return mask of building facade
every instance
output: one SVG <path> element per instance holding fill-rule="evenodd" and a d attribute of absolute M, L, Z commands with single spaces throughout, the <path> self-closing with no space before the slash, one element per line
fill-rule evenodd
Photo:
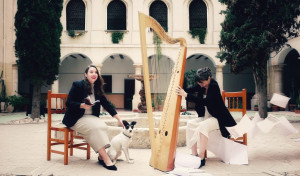
<path fill-rule="evenodd" d="M 104 78 L 106 83 L 105 88 L 108 98 L 114 103 L 117 108 L 136 109 L 140 99 L 139 92 L 142 83 L 129 77 L 129 75 L 137 75 L 142 73 L 142 61 L 141 56 L 138 11 L 151 16 L 156 19 L 172 38 L 183 37 L 187 42 L 187 49 L 186 72 L 207 66 L 212 69 L 214 77 L 218 82 L 222 90 L 231 91 L 238 91 L 246 87 L 252 107 L 257 103 L 255 92 L 255 85 L 251 69 L 248 69 L 237 75 L 230 73 L 230 67 L 225 62 L 221 63 L 216 56 L 219 49 L 218 44 L 221 24 L 224 18 L 219 12 L 226 8 L 216 0 L 64 0 L 61 21 L 63 28 L 61 39 L 61 62 L 58 80 L 52 85 L 42 89 L 43 94 L 50 89 L 54 92 L 68 93 L 73 81 L 83 79 L 83 71 L 88 65 L 93 64 L 97 66 Z M 17 93 L 24 94 L 29 93 L 29 83 L 19 79 L 14 48 L 15 37 L 14 26 L 14 18 L 17 8 L 17 0 L 0 0 L 0 71 L 3 70 L 7 94 L 12 95 Z M 272 55 L 268 64 L 268 94 L 269 98 L 274 92 L 290 96 L 292 91 L 300 89 L 299 65 L 300 37 L 289 40 L 288 45 L 277 54 Z M 155 82 L 163 87 L 168 87 L 167 79 L 178 56 L 178 45 L 170 45 L 163 43 L 161 45 L 162 55 L 159 66 L 155 68 L 159 76 Z M 153 43 L 153 32 L 150 28 L 147 32 L 147 43 L 149 62 L 153 64 L 157 56 L 156 47 Z M 204 43 L 200 43 L 198 39 L 192 37 L 189 31 L 196 29 L 204 29 L 206 33 Z M 166 93 L 164 88 L 155 89 L 153 84 L 153 93 Z M 113 42 L 115 36 L 120 34 L 124 37 L 117 43 Z"/>

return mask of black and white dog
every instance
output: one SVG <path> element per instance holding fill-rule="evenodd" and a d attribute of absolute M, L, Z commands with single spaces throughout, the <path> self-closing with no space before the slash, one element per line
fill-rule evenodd
<path fill-rule="evenodd" d="M 122 149 L 124 153 L 125 154 L 126 160 L 129 163 L 134 163 L 134 160 L 130 158 L 129 153 L 129 145 L 132 141 L 133 130 L 134 126 L 136 123 L 137 122 L 133 121 L 130 123 L 129 123 L 125 120 L 122 121 L 125 127 L 122 131 L 122 132 L 112 138 L 111 142 L 111 146 L 112 147 L 108 148 L 108 154 L 113 163 L 115 163 L 118 158 L 122 153 Z"/>

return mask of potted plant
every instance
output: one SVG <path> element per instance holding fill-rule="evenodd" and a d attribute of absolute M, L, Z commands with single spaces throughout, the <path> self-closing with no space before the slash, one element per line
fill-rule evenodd
<path fill-rule="evenodd" d="M 24 108 L 24 107 L 26 103 L 25 102 L 25 98 L 21 96 L 13 95 L 14 96 L 9 96 L 7 99 L 8 105 L 11 105 L 13 108 L 13 112 L 17 112 L 25 109 Z"/>
<path fill-rule="evenodd" d="M 186 109 L 181 106 L 180 112 L 186 112 L 188 110 Z"/>
<path fill-rule="evenodd" d="M 272 111 L 274 111 L 274 112 L 279 110 L 279 107 L 275 105 L 272 105 Z"/>
<path fill-rule="evenodd" d="M 154 101 L 152 101 L 152 111 L 154 111 L 154 107 L 155 107 Z"/>
<path fill-rule="evenodd" d="M 163 100 L 161 95 L 157 96 L 157 103 L 158 105 L 157 106 L 159 111 L 162 111 L 163 107 Z"/>

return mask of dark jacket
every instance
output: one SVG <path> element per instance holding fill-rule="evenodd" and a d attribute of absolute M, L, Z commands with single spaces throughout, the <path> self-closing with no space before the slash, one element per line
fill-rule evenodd
<path fill-rule="evenodd" d="M 196 94 L 196 95 L 200 102 L 203 98 L 203 96 L 205 89 L 200 87 L 197 83 L 196 85 L 185 89 L 185 91 L 189 94 Z M 196 103 L 194 108 L 198 115 L 198 117 L 204 117 L 205 113 L 205 109 L 204 106 L 200 106 L 200 104 Z"/>
<path fill-rule="evenodd" d="M 196 102 L 194 103 L 198 104 L 201 108 L 202 107 L 206 106 L 209 113 L 218 120 L 220 130 L 223 137 L 228 137 L 230 134 L 226 129 L 225 127 L 230 127 L 236 125 L 236 123 L 224 103 L 221 96 L 220 89 L 217 82 L 213 79 L 212 78 L 209 86 L 207 92 L 206 98 L 202 98 L 205 91 L 205 88 L 198 87 L 201 89 L 198 94 L 203 94 L 198 96 L 197 97 L 189 93 L 186 99 L 188 101 Z"/>
<path fill-rule="evenodd" d="M 66 103 L 67 109 L 67 110 L 63 119 L 63 124 L 64 124 L 68 127 L 72 127 L 84 114 L 85 113 L 85 109 L 80 108 L 80 104 L 83 103 L 83 99 L 87 97 L 87 92 L 84 80 L 80 80 L 82 81 L 77 81 L 73 82 L 73 84 L 68 95 L 68 98 Z M 117 113 L 114 108 L 108 101 L 104 95 L 100 96 L 99 96 L 95 94 L 95 100 L 100 100 L 100 103 L 96 103 L 92 108 L 92 115 L 99 117 L 100 113 L 100 105 L 104 106 L 105 111 L 106 109 L 110 115 L 113 116 Z"/>

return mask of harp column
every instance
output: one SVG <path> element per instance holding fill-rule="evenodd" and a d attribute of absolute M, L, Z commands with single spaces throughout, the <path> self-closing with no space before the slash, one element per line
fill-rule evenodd
<path fill-rule="evenodd" d="M 136 78 L 135 81 L 135 91 L 132 102 L 132 110 L 137 110 L 138 108 L 138 104 L 139 104 L 141 100 L 140 99 L 139 91 L 141 90 L 142 84 L 141 86 L 141 81 L 138 81 Z M 141 75 L 142 73 L 142 65 L 135 64 L 133 65 L 135 69 L 135 75 Z"/>
<path fill-rule="evenodd" d="M 223 70 L 222 70 L 224 66 L 225 65 L 216 65 L 216 81 L 218 82 L 220 89 L 221 93 L 223 90 Z"/>

